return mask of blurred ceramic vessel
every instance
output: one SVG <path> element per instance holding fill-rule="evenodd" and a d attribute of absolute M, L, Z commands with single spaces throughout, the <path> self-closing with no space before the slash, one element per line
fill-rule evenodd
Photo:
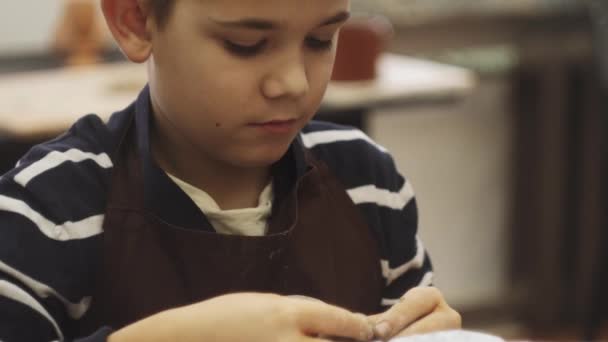
<path fill-rule="evenodd" d="M 336 59 L 332 76 L 332 81 L 366 81 L 375 79 L 377 74 L 377 66 L 379 58 L 393 34 L 393 28 L 389 20 L 382 16 L 375 15 L 373 16 L 359 16 L 351 18 L 342 28 L 339 37 L 336 54 Z"/>

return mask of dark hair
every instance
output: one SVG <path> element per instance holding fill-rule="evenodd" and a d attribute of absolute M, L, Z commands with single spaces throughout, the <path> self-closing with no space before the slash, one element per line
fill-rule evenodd
<path fill-rule="evenodd" d="M 162 29 L 167 22 L 170 16 L 172 9 L 175 0 L 149 0 L 152 12 L 159 27 Z"/>

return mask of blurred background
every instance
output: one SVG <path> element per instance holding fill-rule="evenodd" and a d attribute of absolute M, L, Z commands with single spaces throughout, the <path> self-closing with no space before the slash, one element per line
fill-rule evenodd
<path fill-rule="evenodd" d="M 415 187 L 420 209 L 420 234 L 434 261 L 436 282 L 452 305 L 463 314 L 465 328 L 485 331 L 513 340 L 561 340 L 608 339 L 608 256 L 606 162 L 608 103 L 608 1 L 560 0 L 352 0 L 355 17 L 340 43 L 334 79 L 318 118 L 356 125 L 393 153 L 398 166 Z M 0 174 L 12 167 L 19 156 L 36 143 L 60 134 L 77 117 L 92 111 L 104 116 L 129 104 L 145 81 L 144 68 L 127 64 L 103 27 L 97 1 L 0 1 Z"/>

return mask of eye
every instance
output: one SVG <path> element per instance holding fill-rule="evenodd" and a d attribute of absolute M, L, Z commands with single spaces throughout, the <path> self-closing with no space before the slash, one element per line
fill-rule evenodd
<path fill-rule="evenodd" d="M 315 51 L 325 51 L 330 50 L 333 46 L 333 41 L 332 39 L 328 40 L 323 40 L 312 37 L 310 37 L 306 39 L 306 45 L 311 49 Z"/>
<path fill-rule="evenodd" d="M 231 53 L 237 56 L 242 57 L 251 57 L 257 54 L 263 49 L 266 44 L 266 40 L 264 39 L 252 45 L 244 45 L 235 43 L 229 40 L 224 40 L 224 45 L 227 50 Z"/>

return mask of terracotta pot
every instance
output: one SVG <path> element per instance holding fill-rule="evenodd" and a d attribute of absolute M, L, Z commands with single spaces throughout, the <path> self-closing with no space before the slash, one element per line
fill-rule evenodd
<path fill-rule="evenodd" d="M 337 47 L 336 58 L 332 76 L 332 81 L 354 81 L 373 80 L 376 76 L 377 61 L 393 34 L 393 29 L 391 24 L 385 17 L 379 16 L 368 16 L 364 17 L 356 17 L 352 18 L 345 24 L 341 30 Z"/>
<path fill-rule="evenodd" d="M 57 29 L 55 33 L 54 49 L 63 57 L 67 65 L 93 64 L 99 61 L 105 44 L 103 31 L 98 16 L 96 0 L 65 0 L 63 14 L 59 21 Z"/>

